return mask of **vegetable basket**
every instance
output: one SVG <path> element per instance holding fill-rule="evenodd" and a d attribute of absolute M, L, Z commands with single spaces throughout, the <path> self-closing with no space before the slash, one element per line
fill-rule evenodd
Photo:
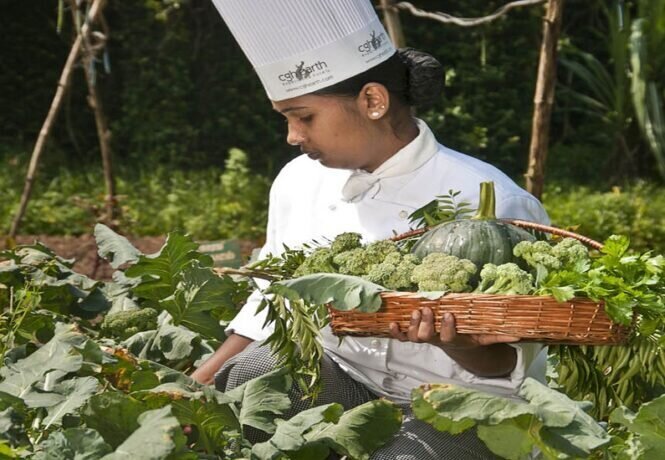
<path fill-rule="evenodd" d="M 390 337 L 389 326 L 392 322 L 398 323 L 401 330 L 407 330 L 412 311 L 424 307 L 431 308 L 435 316 L 435 324 L 440 324 L 442 316 L 448 312 L 455 316 L 457 332 L 469 334 L 495 334 L 515 336 L 527 341 L 563 344 L 597 345 L 620 344 L 628 339 L 631 328 L 615 323 L 606 315 L 603 301 L 597 302 L 587 298 L 575 298 L 562 303 L 549 296 L 474 294 L 469 293 L 447 294 L 437 299 L 428 298 L 418 293 L 392 291 L 381 294 L 383 304 L 378 312 L 370 313 L 330 309 L 332 333 L 339 336 L 357 336 Z M 504 220 L 513 225 L 546 233 L 575 238 L 591 248 L 600 249 L 602 244 L 581 235 L 560 229 L 531 222 L 518 220 Z M 397 241 L 423 233 L 424 229 L 406 233 L 392 238 Z"/>

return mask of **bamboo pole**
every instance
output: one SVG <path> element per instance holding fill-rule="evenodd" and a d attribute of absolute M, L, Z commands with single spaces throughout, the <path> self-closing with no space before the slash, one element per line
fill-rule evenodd
<path fill-rule="evenodd" d="M 88 89 L 88 96 L 87 101 L 94 114 L 102 161 L 106 193 L 105 200 L 106 214 L 102 220 L 109 226 L 113 228 L 114 220 L 117 216 L 115 185 L 112 167 L 112 151 L 110 142 L 111 134 L 103 107 L 103 103 L 96 83 L 93 68 L 95 57 L 95 51 L 89 39 L 89 35 L 81 29 L 78 36 L 83 39 L 82 54 L 82 61 Z M 75 15 L 76 1 L 71 0 L 72 14 Z M 105 0 L 101 0 L 100 13 L 105 5 Z M 108 35 L 104 35 L 104 40 L 108 39 Z"/>
<path fill-rule="evenodd" d="M 51 106 L 40 131 L 32 153 L 18 210 L 12 222 L 8 237 L 13 240 L 17 234 L 20 223 L 25 213 L 31 195 L 39 161 L 45 145 L 47 141 L 62 104 L 62 102 L 71 82 L 71 73 L 74 65 L 81 50 L 82 42 L 81 34 L 78 35 L 73 44 L 61 74 Z M 94 21 L 100 11 L 103 0 L 94 0 L 89 12 L 88 19 L 82 28 L 82 32 L 88 33 L 89 24 Z"/>
<path fill-rule="evenodd" d="M 534 100 L 534 112 L 532 122 L 532 133 L 529 153 L 528 168 L 525 175 L 527 190 L 536 197 L 540 199 L 542 195 L 544 184 L 544 167 L 546 161 L 549 141 L 550 123 L 556 83 L 556 67 L 557 45 L 561 27 L 564 0 L 548 0 L 543 25 L 543 36 L 541 44 L 539 65 Z"/>
<path fill-rule="evenodd" d="M 387 28 L 388 33 L 396 48 L 402 48 L 406 46 L 405 39 L 399 16 L 399 11 L 394 6 L 394 0 L 380 0 L 380 6 L 383 11 L 384 20 Z"/>

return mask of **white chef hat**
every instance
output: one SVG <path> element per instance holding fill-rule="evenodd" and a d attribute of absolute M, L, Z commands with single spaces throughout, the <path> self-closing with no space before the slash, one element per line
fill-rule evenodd
<path fill-rule="evenodd" d="M 376 66 L 394 54 L 395 49 L 369 0 L 212 0 L 259 76 L 270 100 L 278 101 L 310 93 L 342 81 Z"/>

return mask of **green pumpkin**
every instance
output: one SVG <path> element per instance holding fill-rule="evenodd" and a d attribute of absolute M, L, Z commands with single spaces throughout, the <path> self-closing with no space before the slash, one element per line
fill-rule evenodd
<path fill-rule="evenodd" d="M 516 226 L 497 220 L 495 214 L 495 201 L 494 184 L 490 182 L 482 182 L 480 186 L 480 200 L 477 214 L 472 218 L 447 222 L 437 225 L 425 233 L 413 247 L 413 253 L 421 259 L 431 253 L 443 253 L 472 261 L 480 270 L 485 264 L 490 263 L 498 265 L 510 262 L 518 263 L 522 261 L 513 255 L 513 247 L 521 241 L 532 241 L 536 239 L 532 234 Z"/>

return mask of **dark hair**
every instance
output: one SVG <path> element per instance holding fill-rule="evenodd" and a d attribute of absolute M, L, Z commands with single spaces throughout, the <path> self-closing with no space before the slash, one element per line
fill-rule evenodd
<path fill-rule="evenodd" d="M 411 48 L 401 48 L 388 59 L 362 73 L 330 86 L 311 93 L 317 95 L 331 95 L 351 97 L 356 97 L 364 85 L 371 82 L 379 83 L 385 86 L 393 98 L 402 104 L 422 109 L 428 108 L 438 102 L 443 86 L 443 67 L 435 58 L 428 54 Z"/>

